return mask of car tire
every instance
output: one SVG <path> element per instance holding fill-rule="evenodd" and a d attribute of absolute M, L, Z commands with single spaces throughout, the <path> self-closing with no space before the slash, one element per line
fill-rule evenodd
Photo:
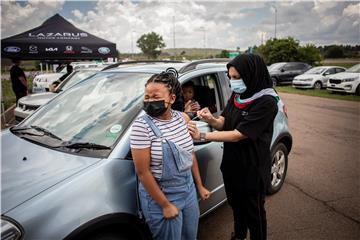
<path fill-rule="evenodd" d="M 275 77 L 271 77 L 271 79 L 273 83 L 273 87 L 276 87 L 278 85 L 277 78 Z"/>
<path fill-rule="evenodd" d="M 360 96 L 360 84 L 359 84 L 356 89 L 355 94 L 359 96 Z"/>
<path fill-rule="evenodd" d="M 278 143 L 275 147 L 271 152 L 271 168 L 270 177 L 268 185 L 267 192 L 269 195 L 273 194 L 279 191 L 284 183 L 287 171 L 288 161 L 288 150 L 286 146 L 282 143 Z"/>
<path fill-rule="evenodd" d="M 314 89 L 318 90 L 322 89 L 322 83 L 320 81 L 316 81 L 314 84 Z"/>

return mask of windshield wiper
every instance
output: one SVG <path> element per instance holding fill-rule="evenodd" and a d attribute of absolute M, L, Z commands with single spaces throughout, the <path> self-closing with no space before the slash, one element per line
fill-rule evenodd
<path fill-rule="evenodd" d="M 74 149 L 80 149 L 84 148 L 91 149 L 112 149 L 109 147 L 104 145 L 100 145 L 95 143 L 85 142 L 87 143 L 71 143 L 63 145 L 61 146 L 64 147 Z"/>
<path fill-rule="evenodd" d="M 49 131 L 49 130 L 46 129 L 38 126 L 32 125 L 31 124 L 31 128 L 32 128 L 38 131 L 42 132 L 46 135 L 59 140 L 62 141 L 62 139 Z"/>

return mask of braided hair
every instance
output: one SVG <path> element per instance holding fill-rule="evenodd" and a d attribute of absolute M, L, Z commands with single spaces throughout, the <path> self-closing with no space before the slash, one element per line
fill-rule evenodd
<path fill-rule="evenodd" d="M 172 105 L 172 109 L 179 111 L 183 111 L 184 109 L 184 102 L 183 98 L 182 89 L 179 81 L 178 80 L 178 73 L 176 69 L 171 67 L 169 68 L 168 68 L 164 71 L 158 74 L 155 74 L 146 82 L 145 87 L 150 83 L 161 83 L 166 85 L 169 90 L 171 94 L 175 94 L 176 96 L 175 102 Z"/>

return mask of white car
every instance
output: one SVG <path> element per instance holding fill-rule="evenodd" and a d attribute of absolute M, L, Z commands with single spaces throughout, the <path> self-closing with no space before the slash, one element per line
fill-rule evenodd
<path fill-rule="evenodd" d="M 360 95 L 360 64 L 357 64 L 350 68 L 344 72 L 336 74 L 330 77 L 330 78 L 327 85 L 327 89 L 334 92 L 338 92 L 349 93 L 353 94 Z"/>
<path fill-rule="evenodd" d="M 317 89 L 326 88 L 327 86 L 327 82 L 332 75 L 338 73 L 346 71 L 346 69 L 342 67 L 334 66 L 318 66 L 320 67 L 316 67 L 312 68 L 303 74 L 296 76 L 293 81 L 292 85 L 296 88 L 312 88 Z"/>
<path fill-rule="evenodd" d="M 36 93 L 47 92 L 50 90 L 50 85 L 57 80 L 67 72 L 66 67 L 65 65 L 61 70 L 60 72 L 54 73 L 41 74 L 36 76 L 33 80 L 33 84 L 32 93 Z M 74 71 L 79 69 L 88 68 L 94 68 L 99 66 L 100 65 L 104 65 L 104 63 L 90 62 L 73 62 L 69 64 L 74 67 L 73 68 Z"/>
<path fill-rule="evenodd" d="M 59 93 L 71 87 L 82 80 L 87 78 L 102 70 L 106 66 L 102 65 L 96 68 L 87 68 L 79 69 L 74 71 L 66 78 L 61 82 L 54 92 L 44 92 L 35 94 L 31 94 L 24 97 L 20 98 L 14 112 L 16 124 L 20 122 L 33 113 L 36 109 L 45 104 L 49 101 Z"/>

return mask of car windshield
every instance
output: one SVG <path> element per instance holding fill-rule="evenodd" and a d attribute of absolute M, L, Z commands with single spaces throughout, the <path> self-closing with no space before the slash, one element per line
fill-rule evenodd
<path fill-rule="evenodd" d="M 311 69 L 306 72 L 305 74 L 322 74 L 326 69 L 327 71 L 327 68 L 321 67 L 315 67 Z"/>
<path fill-rule="evenodd" d="M 133 119 L 141 110 L 145 82 L 153 75 L 149 73 L 132 73 L 100 72 L 86 80 L 78 83 L 71 88 L 59 95 L 16 127 L 13 129 L 16 131 L 23 129 L 28 129 L 35 126 L 58 138 L 64 143 L 71 144 L 81 148 L 86 142 L 86 146 L 98 146 L 111 148 L 121 134 L 126 130 Z M 47 146 L 46 141 L 39 143 Z"/>
<path fill-rule="evenodd" d="M 358 65 L 355 65 L 352 67 L 346 70 L 346 72 L 349 72 L 360 73 L 360 64 L 356 64 Z"/>
<path fill-rule="evenodd" d="M 98 71 L 94 70 L 87 70 L 85 71 L 79 71 L 75 72 L 72 74 L 61 83 L 57 89 L 57 91 L 61 91 L 65 90 L 69 88 L 80 81 L 85 79 L 93 75 Z"/>
<path fill-rule="evenodd" d="M 268 67 L 268 69 L 269 71 L 276 70 L 280 68 L 286 64 L 287 63 L 275 63 L 271 65 Z"/>

